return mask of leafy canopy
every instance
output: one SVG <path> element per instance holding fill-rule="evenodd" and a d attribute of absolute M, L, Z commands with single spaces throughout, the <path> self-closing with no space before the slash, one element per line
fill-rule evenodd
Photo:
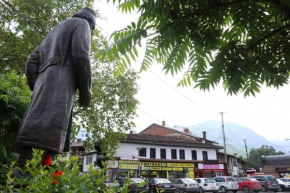
<path fill-rule="evenodd" d="M 202 90 L 208 90 L 221 82 L 230 95 L 243 92 L 245 96 L 252 95 L 259 91 L 262 84 L 278 88 L 288 83 L 290 64 L 290 46 L 289 42 L 290 18 L 290 0 L 208 0 L 204 1 L 196 0 L 130 0 L 118 0 L 120 10 L 125 13 L 137 10 L 141 15 L 137 23 L 132 22 L 129 26 L 112 34 L 114 43 L 105 50 L 101 56 L 103 61 L 107 57 L 111 62 L 115 58 L 119 59 L 118 66 L 114 72 L 122 73 L 138 55 L 136 47 L 141 46 L 141 39 L 146 38 L 146 49 L 145 56 L 142 62 L 142 70 L 146 70 L 154 61 L 163 65 L 165 72 L 173 75 L 181 71 L 185 71 L 184 76 L 178 85 L 198 87 Z"/>
<path fill-rule="evenodd" d="M 262 163 L 261 156 L 278 155 L 284 155 L 285 153 L 280 151 L 276 152 L 276 150 L 271 146 L 266 146 L 264 145 L 260 147 L 262 148 L 252 148 L 249 153 L 249 165 L 257 169 L 262 168 Z"/>

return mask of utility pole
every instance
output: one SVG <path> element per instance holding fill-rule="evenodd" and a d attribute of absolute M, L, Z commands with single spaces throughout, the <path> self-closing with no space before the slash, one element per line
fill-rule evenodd
<path fill-rule="evenodd" d="M 226 140 L 225 135 L 224 128 L 223 113 L 225 112 L 220 112 L 222 119 L 222 130 L 223 134 L 224 148 L 225 159 L 226 167 L 226 176 L 228 176 L 228 162 L 227 157 L 226 144 Z"/>
<path fill-rule="evenodd" d="M 246 152 L 248 165 L 249 167 L 249 161 L 247 148 L 246 141 L 246 139 L 244 139 Z"/>

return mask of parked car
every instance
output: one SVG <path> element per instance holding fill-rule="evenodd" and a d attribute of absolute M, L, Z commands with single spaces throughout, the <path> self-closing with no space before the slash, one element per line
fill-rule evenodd
<path fill-rule="evenodd" d="M 252 192 L 250 191 L 258 192 L 262 190 L 262 187 L 260 182 L 254 178 L 242 177 L 240 178 L 236 178 L 237 181 L 239 186 L 239 190 L 244 191 L 245 193 Z"/>
<path fill-rule="evenodd" d="M 281 178 L 279 179 L 286 183 L 289 183 L 290 185 L 290 178 Z"/>
<path fill-rule="evenodd" d="M 157 189 L 159 193 L 160 192 L 163 190 L 165 190 L 162 192 L 166 193 L 170 193 L 172 192 L 174 193 L 176 189 L 174 184 L 173 184 L 168 180 L 165 178 L 153 178 L 149 179 L 149 189 L 150 193 L 157 193 Z"/>
<path fill-rule="evenodd" d="M 138 193 L 142 192 L 143 193 L 147 193 L 149 191 L 149 187 L 148 185 L 143 179 L 139 178 L 130 178 L 129 187 L 128 186 L 129 192 L 127 193 Z"/>
<path fill-rule="evenodd" d="M 255 176 L 251 176 L 251 178 L 255 178 L 256 179 L 261 183 L 262 187 L 262 191 L 265 192 L 270 191 L 277 192 L 280 188 L 280 187 L 277 180 L 274 176 L 270 175 L 253 175 Z"/>
<path fill-rule="evenodd" d="M 278 183 L 280 187 L 279 191 L 285 192 L 286 191 L 290 191 L 290 182 L 287 182 L 287 180 L 277 179 Z"/>
<path fill-rule="evenodd" d="M 212 178 L 195 178 L 195 179 L 199 184 L 199 192 L 201 193 L 206 192 L 210 192 L 217 193 L 219 191 L 219 187 L 215 180 Z"/>
<path fill-rule="evenodd" d="M 180 193 L 187 192 L 199 192 L 199 185 L 195 180 L 188 178 L 176 178 L 178 179 L 174 179 L 172 183 L 175 185 L 176 191 Z"/>
<path fill-rule="evenodd" d="M 214 177 L 214 179 L 217 183 L 219 187 L 219 190 L 222 192 L 233 191 L 231 192 L 235 193 L 238 191 L 239 187 L 239 186 L 235 178 L 231 176 L 217 176 L 219 177 Z"/>

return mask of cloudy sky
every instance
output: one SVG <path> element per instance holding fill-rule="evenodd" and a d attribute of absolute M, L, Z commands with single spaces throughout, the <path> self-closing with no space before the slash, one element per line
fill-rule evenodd
<path fill-rule="evenodd" d="M 224 112 L 224 121 L 238 124 L 249 128 L 269 140 L 290 138 L 289 127 L 290 129 L 290 86 L 285 86 L 279 89 L 263 87 L 261 92 L 257 93 L 256 97 L 248 97 L 244 98 L 242 94 L 230 96 L 225 92 L 221 86 L 206 92 L 190 88 L 178 88 L 177 84 L 181 78 L 182 74 L 172 77 L 170 74 L 166 75 L 161 66 L 154 64 L 148 71 L 140 73 L 139 87 L 140 89 L 137 98 L 140 102 L 137 113 L 140 116 L 135 119 L 136 123 L 136 131 L 138 132 L 144 129 L 153 123 L 161 124 L 164 120 L 167 126 L 172 127 L 177 125 L 186 127 L 212 120 L 221 120 L 221 116 L 218 112 Z M 129 15 L 125 15 L 118 11 L 116 7 L 111 4 L 107 4 L 105 0 L 98 0 L 95 5 L 95 8 L 99 9 L 100 13 L 106 20 L 97 19 L 97 23 L 98 27 L 104 35 L 110 34 L 114 31 L 125 27 L 133 21 L 137 21 L 138 17 L 136 13 Z M 136 62 L 133 67 L 140 70 L 140 63 Z M 142 61 L 143 51 L 141 48 L 139 61 Z"/>

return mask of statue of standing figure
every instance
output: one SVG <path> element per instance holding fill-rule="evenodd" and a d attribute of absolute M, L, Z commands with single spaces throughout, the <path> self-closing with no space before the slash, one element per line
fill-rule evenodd
<path fill-rule="evenodd" d="M 30 104 L 24 116 L 17 135 L 15 143 L 15 152 L 20 154 L 17 165 L 20 169 L 25 169 L 26 160 L 32 159 L 33 153 L 32 148 L 45 150 L 45 154 L 60 154 L 69 151 L 72 119 L 73 104 L 77 90 L 79 90 L 79 105 L 86 108 L 90 104 L 91 98 L 91 82 L 92 76 L 90 55 L 91 41 L 91 36 L 95 26 L 96 18 L 96 14 L 92 9 L 85 7 L 70 18 L 62 22 L 52 29 L 46 36 L 43 41 L 29 56 L 26 63 L 25 70 L 29 87 L 33 93 Z M 18 178 L 24 175 L 16 168 L 10 177 Z"/>

